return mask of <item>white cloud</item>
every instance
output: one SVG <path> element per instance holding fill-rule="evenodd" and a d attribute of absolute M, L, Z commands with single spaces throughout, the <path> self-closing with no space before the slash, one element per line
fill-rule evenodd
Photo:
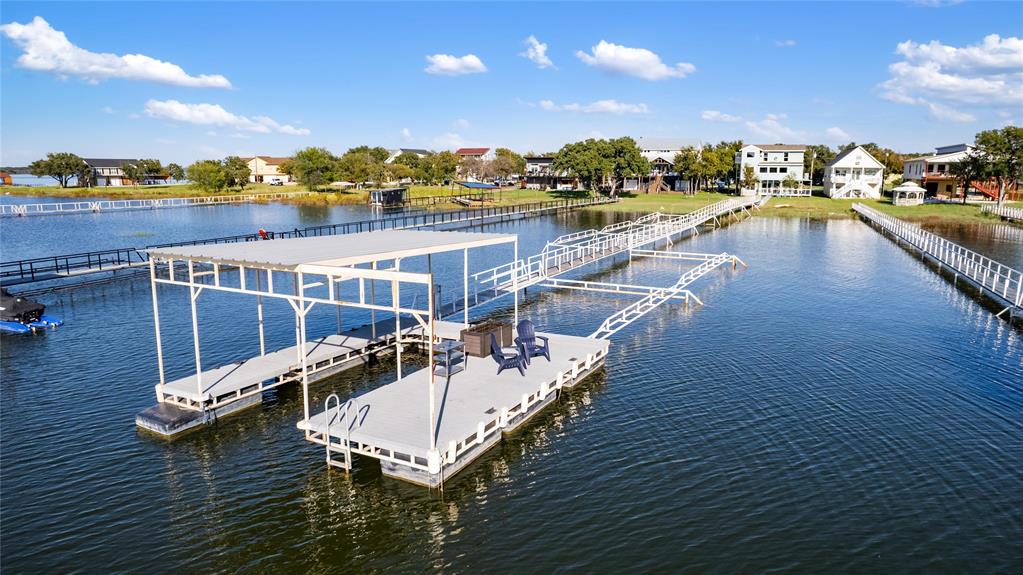
<path fill-rule="evenodd" d="M 227 127 L 242 131 L 260 133 L 278 133 L 290 135 L 308 135 L 310 131 L 304 128 L 299 128 L 289 125 L 283 125 L 266 116 L 258 116 L 251 118 L 234 114 L 229 112 L 219 105 L 205 103 L 197 104 L 188 104 L 173 100 L 160 101 L 151 99 L 145 103 L 145 111 L 149 116 L 200 125 Z"/>
<path fill-rule="evenodd" d="M 920 6 L 937 8 L 961 4 L 965 0 L 913 0 L 913 3 Z"/>
<path fill-rule="evenodd" d="M 62 76 L 79 76 L 92 83 L 111 78 L 117 78 L 148 81 L 179 86 L 194 87 L 231 88 L 230 82 L 223 75 L 206 75 L 190 76 L 180 66 L 140 54 L 127 54 L 121 55 L 91 52 L 72 44 L 63 32 L 53 29 L 47 21 L 37 15 L 29 24 L 23 24 L 15 22 L 0 25 L 0 31 L 24 52 L 16 59 L 20 66 L 28 69 L 54 72 Z"/>
<path fill-rule="evenodd" d="M 621 115 L 626 114 L 645 114 L 649 113 L 649 109 L 646 104 L 642 103 L 636 104 L 624 103 L 613 99 L 597 100 L 589 104 L 570 103 L 566 104 L 557 104 L 550 100 L 543 100 L 538 103 L 539 107 L 545 110 L 554 111 L 564 111 L 590 113 L 600 113 Z"/>
<path fill-rule="evenodd" d="M 1003 38 L 996 34 L 985 36 L 981 43 L 960 47 L 951 46 L 935 41 L 925 44 L 908 41 L 898 44 L 896 53 L 904 59 L 887 67 L 891 77 L 879 86 L 883 98 L 898 103 L 924 106 L 936 118 L 961 122 L 972 121 L 973 115 L 953 109 L 961 105 L 984 107 L 1005 106 L 1023 106 L 1023 39 L 1015 37 Z"/>
<path fill-rule="evenodd" d="M 959 111 L 953 108 L 933 102 L 927 102 L 926 105 L 931 115 L 935 118 L 941 120 L 946 120 L 961 123 L 968 123 L 977 120 L 974 116 L 968 113 Z"/>
<path fill-rule="evenodd" d="M 772 143 L 793 142 L 805 139 L 806 135 L 804 132 L 793 129 L 781 123 L 781 120 L 787 119 L 787 114 L 767 114 L 764 119 L 757 121 L 746 121 L 745 126 L 752 133 L 765 139 L 767 143 Z"/>
<path fill-rule="evenodd" d="M 792 39 L 787 39 L 785 40 L 781 40 L 775 41 L 775 47 L 792 47 L 796 46 L 797 42 Z"/>
<path fill-rule="evenodd" d="M 459 118 L 453 122 L 454 128 L 458 130 L 464 130 L 468 129 L 471 125 L 469 121 L 463 118 Z"/>
<path fill-rule="evenodd" d="M 554 67 L 553 63 L 546 53 L 549 46 L 545 43 L 541 43 L 535 36 L 531 35 L 523 41 L 527 46 L 527 50 L 519 55 L 527 58 L 540 68 Z"/>
<path fill-rule="evenodd" d="M 847 142 L 852 140 L 850 135 L 839 127 L 830 127 L 825 132 L 825 138 L 830 142 Z"/>
<path fill-rule="evenodd" d="M 479 58 L 473 54 L 458 57 L 446 54 L 435 54 L 426 56 L 429 65 L 424 70 L 428 73 L 434 75 L 440 75 L 453 76 L 487 72 L 487 68 Z"/>
<path fill-rule="evenodd" d="M 115 110 L 109 106 L 104 106 L 102 109 L 103 112 L 107 114 L 114 114 Z"/>
<path fill-rule="evenodd" d="M 466 143 L 465 139 L 460 134 L 449 132 L 433 138 L 433 143 L 440 148 L 458 148 L 465 147 Z"/>
<path fill-rule="evenodd" d="M 723 122 L 737 122 L 743 119 L 739 116 L 732 115 L 715 110 L 706 110 L 701 113 L 701 119 L 708 121 Z"/>
<path fill-rule="evenodd" d="M 410 142 L 414 140 L 414 138 L 409 128 L 406 127 L 401 130 L 400 134 L 402 140 L 406 142 Z"/>
<path fill-rule="evenodd" d="M 695 66 L 689 63 L 678 63 L 673 66 L 666 65 L 657 54 L 647 49 L 626 47 L 601 40 L 597 45 L 591 48 L 592 54 L 581 51 L 576 52 L 577 57 L 587 64 L 605 71 L 633 76 L 652 81 L 670 78 L 683 78 L 695 71 Z"/>

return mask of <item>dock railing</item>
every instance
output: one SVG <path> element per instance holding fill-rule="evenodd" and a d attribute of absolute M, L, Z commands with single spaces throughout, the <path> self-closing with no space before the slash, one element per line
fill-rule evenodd
<path fill-rule="evenodd" d="M 1023 273 L 1017 270 L 941 237 L 921 229 L 919 227 L 865 205 L 857 203 L 852 208 L 869 221 L 928 256 L 940 264 L 949 268 L 958 276 L 964 277 L 976 285 L 1010 305 L 997 315 L 1012 310 L 1013 315 L 1017 312 L 1023 310 Z"/>
<path fill-rule="evenodd" d="M 476 283 L 477 292 L 484 290 L 500 291 L 509 289 L 517 281 L 519 288 L 531 285 L 590 261 L 631 250 L 678 234 L 724 215 L 762 204 L 765 199 L 756 195 L 726 199 L 700 208 L 690 213 L 675 215 L 655 212 L 630 221 L 616 223 L 597 230 L 587 230 L 564 235 L 547 244 L 543 251 L 527 258 L 478 272 L 472 275 Z"/>
<path fill-rule="evenodd" d="M 616 198 L 600 197 L 592 198 L 564 199 L 460 210 L 453 210 L 400 215 L 383 218 L 266 232 L 266 239 L 327 236 L 392 229 L 410 229 L 466 223 L 486 223 L 512 218 L 547 214 L 590 206 L 617 202 Z M 90 273 L 141 266 L 149 262 L 145 250 L 192 245 L 204 245 L 265 240 L 258 232 L 153 245 L 42 257 L 0 262 L 0 284 L 11 285 L 58 279 Z"/>
<path fill-rule="evenodd" d="M 990 205 L 982 207 L 982 213 L 988 213 L 999 216 L 1006 219 L 1019 221 L 1023 221 L 1023 208 Z"/>
<path fill-rule="evenodd" d="M 84 200 L 80 201 L 25 204 L 0 204 L 0 216 L 19 216 L 58 215 L 150 209 L 205 206 L 244 203 L 280 199 L 310 194 L 303 190 L 302 192 L 279 192 L 210 196 L 167 198 L 107 200 Z"/>

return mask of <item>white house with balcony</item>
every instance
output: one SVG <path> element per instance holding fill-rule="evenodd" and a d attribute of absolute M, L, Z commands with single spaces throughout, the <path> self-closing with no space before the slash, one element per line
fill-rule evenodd
<path fill-rule="evenodd" d="M 743 190 L 743 193 L 757 193 L 771 195 L 809 195 L 809 188 L 803 190 L 805 146 L 778 144 L 759 145 L 749 144 L 740 148 L 735 157 L 738 181 L 742 180 L 747 166 L 751 167 L 758 180 L 757 188 L 753 190 Z M 782 184 L 791 178 L 799 183 L 797 188 L 788 188 Z"/>
<path fill-rule="evenodd" d="M 880 198 L 884 180 L 884 166 L 860 145 L 838 154 L 824 169 L 824 193 L 831 198 Z"/>

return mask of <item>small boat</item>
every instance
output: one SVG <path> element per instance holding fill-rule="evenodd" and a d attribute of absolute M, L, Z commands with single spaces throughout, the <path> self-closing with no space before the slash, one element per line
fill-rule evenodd
<path fill-rule="evenodd" d="M 44 314 L 45 308 L 43 304 L 14 295 L 10 294 L 6 289 L 0 288 L 0 332 L 15 333 L 28 333 L 39 330 L 52 329 L 60 326 L 64 323 L 58 318 Z"/>

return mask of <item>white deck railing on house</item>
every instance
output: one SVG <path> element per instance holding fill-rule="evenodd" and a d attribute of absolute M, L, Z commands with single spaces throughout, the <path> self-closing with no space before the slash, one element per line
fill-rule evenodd
<path fill-rule="evenodd" d="M 936 235 L 921 229 L 900 219 L 880 212 L 865 205 L 857 203 L 853 205 L 853 209 L 870 222 L 910 245 L 940 264 L 949 268 L 959 277 L 963 277 L 997 299 L 1009 305 L 997 315 L 1010 311 L 1010 317 L 1023 310 L 1023 274 L 1019 271 Z"/>

